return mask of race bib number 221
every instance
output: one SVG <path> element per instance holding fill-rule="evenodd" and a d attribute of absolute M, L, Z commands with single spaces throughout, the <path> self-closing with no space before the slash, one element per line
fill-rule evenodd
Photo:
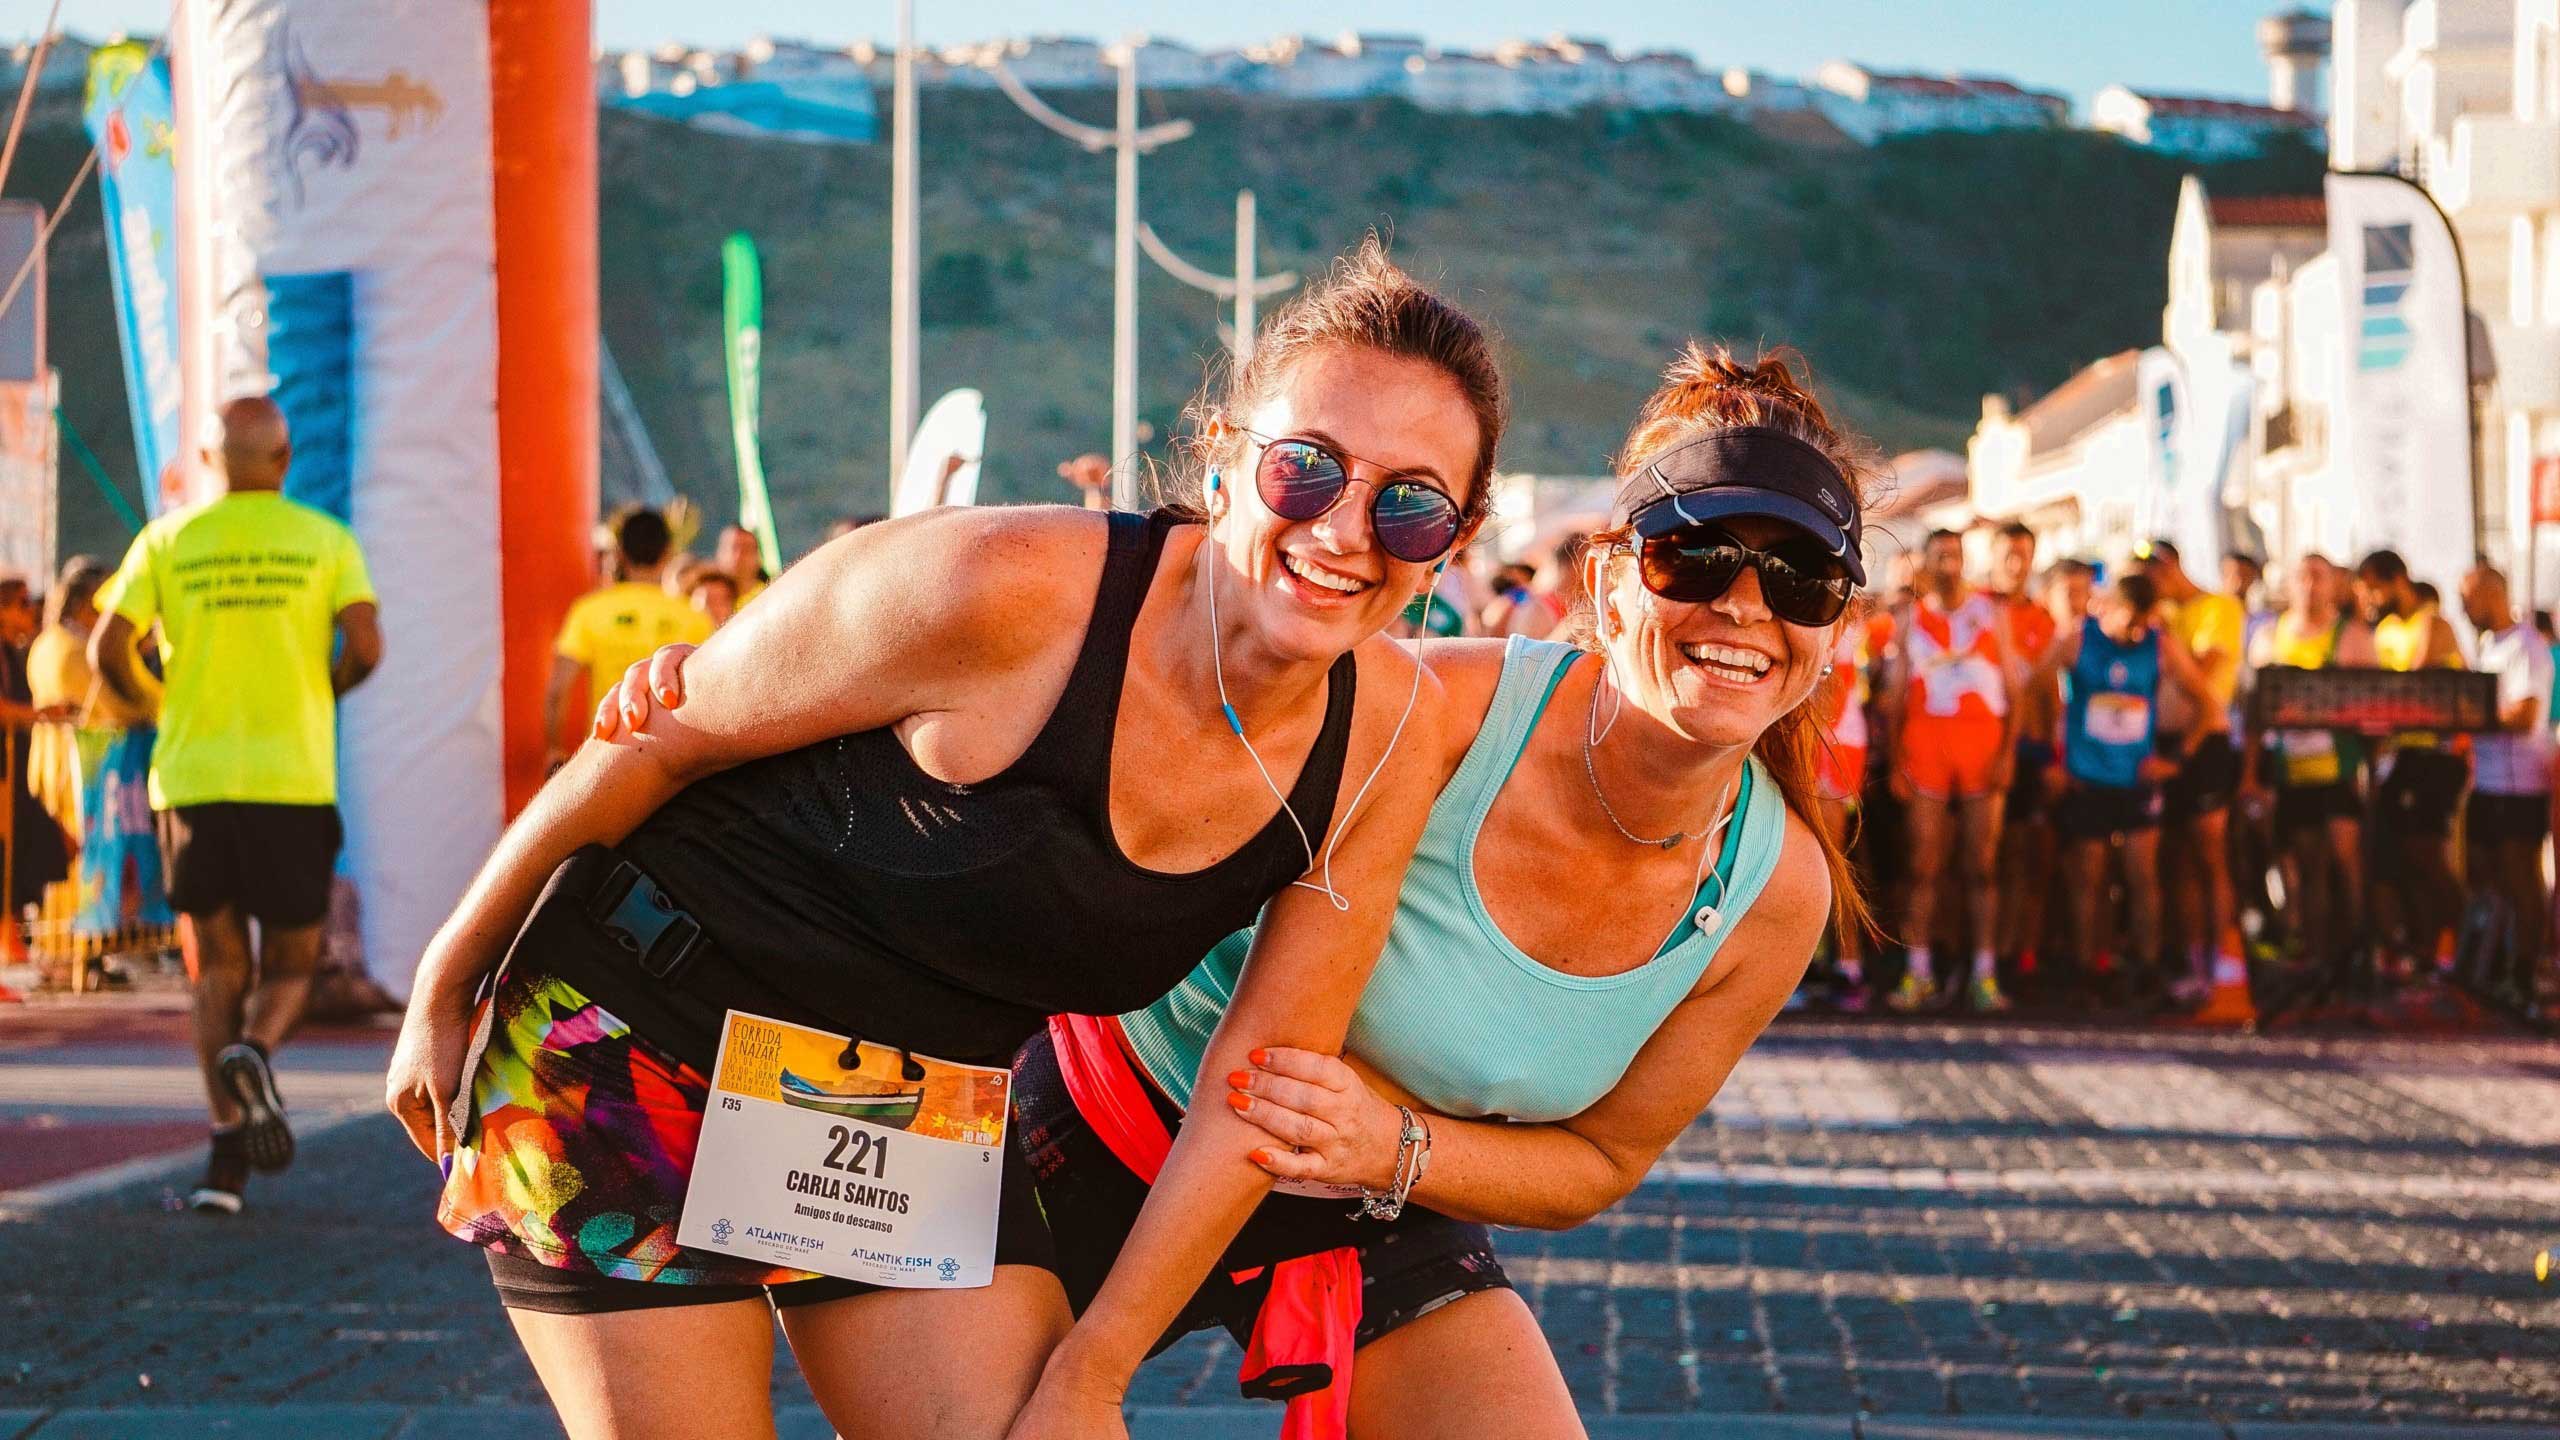
<path fill-rule="evenodd" d="M 726 1021 L 677 1238 L 683 1245 L 817 1273 L 899 1288 L 974 1288 L 991 1283 L 1007 1123 L 1010 1071 L 941 1061 L 870 1043 L 860 1047 L 858 1068 L 845 1068 L 846 1037 L 732 1010 Z"/>

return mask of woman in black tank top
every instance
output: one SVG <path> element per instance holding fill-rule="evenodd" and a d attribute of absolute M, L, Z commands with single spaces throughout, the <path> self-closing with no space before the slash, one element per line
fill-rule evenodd
<path fill-rule="evenodd" d="M 421 1151 L 448 1167 L 441 1222 L 485 1249 L 519 1335 L 573 1435 L 771 1434 L 769 1295 L 822 1408 L 849 1434 L 896 1414 L 907 1434 L 1113 1436 L 1128 1377 L 1266 1187 L 1244 1124 L 1188 1127 L 1102 1296 L 1072 1330 L 1025 1177 L 1005 1174 L 993 1283 L 977 1290 L 878 1289 L 674 1244 L 719 1027 L 730 1011 L 770 1016 L 900 1052 L 1000 1066 L 1049 1012 L 1113 1013 L 1162 994 L 1221 936 L 1265 910 L 1261 941 L 1209 1063 L 1232 1067 L 1257 1044 L 1337 1049 L 1432 798 L 1436 695 L 1380 631 L 1431 578 L 1431 563 L 1479 519 L 1504 403 L 1481 333 L 1370 248 L 1279 316 L 1196 445 L 1209 477 L 1199 510 L 1140 519 L 1052 509 L 939 511 L 857 531 L 796 565 L 688 664 L 686 704 L 625 744 L 586 746 L 515 822 L 423 959 L 388 1083 L 390 1104 Z M 1451 500 L 1445 536 L 1429 529 L 1433 491 Z"/>

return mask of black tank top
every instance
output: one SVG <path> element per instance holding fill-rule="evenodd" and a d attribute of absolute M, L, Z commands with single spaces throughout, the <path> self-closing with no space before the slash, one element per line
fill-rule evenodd
<path fill-rule="evenodd" d="M 1112 1014 L 1150 1004 L 1307 868 L 1307 852 L 1289 818 L 1279 813 L 1234 854 L 1200 871 L 1171 874 L 1140 868 L 1118 849 L 1108 812 L 1113 740 L 1131 632 L 1174 518 L 1111 514 L 1108 552 L 1088 629 L 1063 694 L 1030 747 L 1002 773 L 974 785 L 947 784 L 922 772 L 889 727 L 851 734 L 745 764 L 689 786 L 639 826 L 620 849 L 698 919 L 719 950 L 708 977 L 684 988 L 719 1000 L 723 971 L 742 981 L 741 996 L 787 997 L 803 1022 L 947 1058 L 1003 1064 L 1049 1013 Z M 1357 667 L 1347 653 L 1329 671 L 1325 720 L 1288 800 L 1320 848 L 1334 811 L 1352 717 Z M 580 966 L 585 981 L 621 993 L 653 983 L 626 964 L 607 963 L 611 976 Z M 679 1054 L 707 1059 L 710 1035 L 672 1037 Z M 689 1016 L 716 1031 L 716 1014 Z"/>

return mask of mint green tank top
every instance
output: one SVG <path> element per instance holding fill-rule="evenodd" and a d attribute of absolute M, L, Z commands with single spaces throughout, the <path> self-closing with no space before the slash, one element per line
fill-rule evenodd
<path fill-rule="evenodd" d="M 1784 833 L 1784 797 L 1756 758 L 1748 760 L 1717 862 L 1689 909 L 1648 964 L 1602 978 L 1571 975 L 1543 964 L 1511 943 L 1487 913 L 1471 861 L 1480 828 L 1566 670 L 1581 652 L 1568 645 L 1512 637 L 1480 734 L 1436 802 L 1403 887 L 1388 939 L 1353 1019 L 1347 1047 L 1437 1113 L 1551 1122 L 1578 1114 L 1607 1094 L 1675 1006 L 1689 996 L 1774 872 Z M 1162 1090 L 1186 1106 L 1209 1039 L 1230 1000 L 1254 933 L 1248 928 L 1224 940 L 1169 995 L 1120 1019 L 1134 1050 Z M 1696 929 L 1696 907 L 1711 902 L 1722 918 L 1712 934 Z M 1582 878 L 1606 884 L 1606 873 Z"/>

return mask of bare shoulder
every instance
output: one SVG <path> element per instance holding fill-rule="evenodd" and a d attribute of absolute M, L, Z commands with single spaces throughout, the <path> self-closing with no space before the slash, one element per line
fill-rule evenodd
<path fill-rule="evenodd" d="M 1007 636 L 1032 649 L 1060 626 L 1083 627 L 1108 547 L 1108 522 L 1100 513 L 1064 506 L 940 507 L 869 526 L 829 542 L 786 571 L 757 609 L 796 590 L 868 626 L 896 614 L 918 640 L 1003 641 Z"/>
<path fill-rule="evenodd" d="M 1423 650 L 1426 665 L 1445 690 L 1446 736 L 1460 756 L 1470 744 L 1490 709 L 1503 673 L 1509 642 L 1501 638 L 1466 638 L 1431 642 Z"/>
<path fill-rule="evenodd" d="M 1435 766 L 1443 741 L 1449 707 L 1446 688 L 1431 665 L 1418 666 L 1410 648 L 1382 633 L 1362 642 L 1353 652 L 1357 678 L 1356 700 L 1343 780 L 1347 796 L 1383 761 L 1392 761 L 1380 782 L 1419 773 L 1413 769 L 1420 757 L 1431 757 Z M 1431 777 L 1435 790 L 1438 772 Z"/>
<path fill-rule="evenodd" d="M 1833 900 L 1831 872 L 1819 839 L 1810 824 L 1791 807 L 1785 810 L 1780 856 L 1754 911 L 1764 913 L 1786 933 L 1817 934 L 1830 913 Z"/>
<path fill-rule="evenodd" d="M 1049 594 L 1089 590 L 1108 544 L 1108 520 L 1100 513 L 1071 507 L 1040 504 L 1036 506 L 943 507 L 868 526 L 826 544 L 801 563 L 844 571 L 888 563 L 914 582 L 919 591 L 971 604 L 1010 597 L 1033 601 Z"/>

